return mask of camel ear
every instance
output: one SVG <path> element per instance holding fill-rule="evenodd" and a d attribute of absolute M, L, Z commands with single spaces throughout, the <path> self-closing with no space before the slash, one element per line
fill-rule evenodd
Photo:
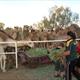
<path fill-rule="evenodd" d="M 65 56 L 69 56 L 70 55 L 70 51 L 65 51 L 63 55 Z"/>
<path fill-rule="evenodd" d="M 27 46 L 32 47 L 30 48 L 34 47 L 34 43 L 30 43 L 32 42 L 28 43 L 27 42 Z"/>

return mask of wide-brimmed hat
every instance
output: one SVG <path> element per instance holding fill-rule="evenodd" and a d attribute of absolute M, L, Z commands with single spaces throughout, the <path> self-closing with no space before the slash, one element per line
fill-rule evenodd
<path fill-rule="evenodd" d="M 68 31 L 67 34 L 69 36 L 73 39 L 76 39 L 76 34 L 74 32 L 70 31 Z"/>

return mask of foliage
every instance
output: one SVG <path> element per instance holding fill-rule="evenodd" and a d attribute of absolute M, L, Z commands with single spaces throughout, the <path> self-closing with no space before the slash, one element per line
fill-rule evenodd
<path fill-rule="evenodd" d="M 42 21 L 38 23 L 38 27 L 40 31 L 41 30 L 44 28 L 44 23 Z"/>
<path fill-rule="evenodd" d="M 49 56 L 50 59 L 55 61 L 60 59 L 65 49 L 66 48 L 57 49 L 59 48 L 55 48 L 51 49 L 51 50 L 48 56 Z"/>
<path fill-rule="evenodd" d="M 63 6 L 59 7 L 57 6 L 55 6 L 51 8 L 49 17 L 50 19 L 50 23 L 53 24 L 53 27 L 66 27 L 70 25 L 71 23 L 76 22 L 79 20 L 79 15 L 78 14 L 71 11 L 70 8 L 66 7 L 65 9 Z"/>
<path fill-rule="evenodd" d="M 1 22 L 0 23 L 0 29 L 2 30 L 4 28 L 5 24 Z"/>
<path fill-rule="evenodd" d="M 29 50 L 27 54 L 31 56 L 32 57 L 38 57 L 42 56 L 47 55 L 48 51 L 47 53 L 47 49 L 43 48 L 33 48 Z"/>
<path fill-rule="evenodd" d="M 49 15 L 49 19 L 46 17 L 44 17 L 42 21 L 38 23 L 38 27 L 43 29 L 48 28 L 46 29 L 51 29 L 60 27 L 61 28 L 66 27 L 73 23 L 75 23 L 79 21 L 79 15 L 76 13 L 71 11 L 71 9 L 67 7 L 66 8 L 62 6 L 58 7 L 59 6 L 55 6 L 51 8 L 50 11 Z"/>

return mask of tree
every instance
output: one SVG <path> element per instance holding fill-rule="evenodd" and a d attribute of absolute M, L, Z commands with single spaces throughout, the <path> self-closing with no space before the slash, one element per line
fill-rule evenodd
<path fill-rule="evenodd" d="M 5 25 L 4 23 L 0 22 L 0 30 L 3 30 Z"/>
<path fill-rule="evenodd" d="M 45 29 L 44 28 L 44 23 L 42 21 L 38 23 L 38 28 L 41 30 Z"/>
<path fill-rule="evenodd" d="M 70 9 L 71 8 L 66 7 L 65 9 L 62 5 L 61 7 L 55 6 L 56 7 L 52 7 L 50 10 L 49 18 L 50 20 L 50 24 L 51 24 L 53 28 L 62 27 L 60 28 L 65 27 L 66 27 L 74 22 L 74 23 L 78 21 L 79 19 L 79 15 L 77 13 L 73 13 Z"/>
<path fill-rule="evenodd" d="M 50 22 L 47 17 L 43 17 L 43 18 L 42 22 L 45 28 L 49 28 L 50 26 Z"/>
<path fill-rule="evenodd" d="M 48 18 L 47 17 L 43 17 L 43 21 L 42 19 L 38 24 L 38 27 L 40 30 L 51 29 L 50 22 Z"/>

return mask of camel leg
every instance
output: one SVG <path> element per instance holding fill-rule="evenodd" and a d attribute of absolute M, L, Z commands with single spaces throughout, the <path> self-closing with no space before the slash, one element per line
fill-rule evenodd
<path fill-rule="evenodd" d="M 6 72 L 6 56 L 4 54 L 3 59 L 2 70 L 4 72 Z"/>
<path fill-rule="evenodd" d="M 6 60 L 4 58 L 3 62 L 3 66 L 2 71 L 5 72 L 6 72 L 6 68 L 5 70 L 6 66 Z"/>
<path fill-rule="evenodd" d="M 1 71 L 2 69 L 2 59 L 0 59 Z"/>

